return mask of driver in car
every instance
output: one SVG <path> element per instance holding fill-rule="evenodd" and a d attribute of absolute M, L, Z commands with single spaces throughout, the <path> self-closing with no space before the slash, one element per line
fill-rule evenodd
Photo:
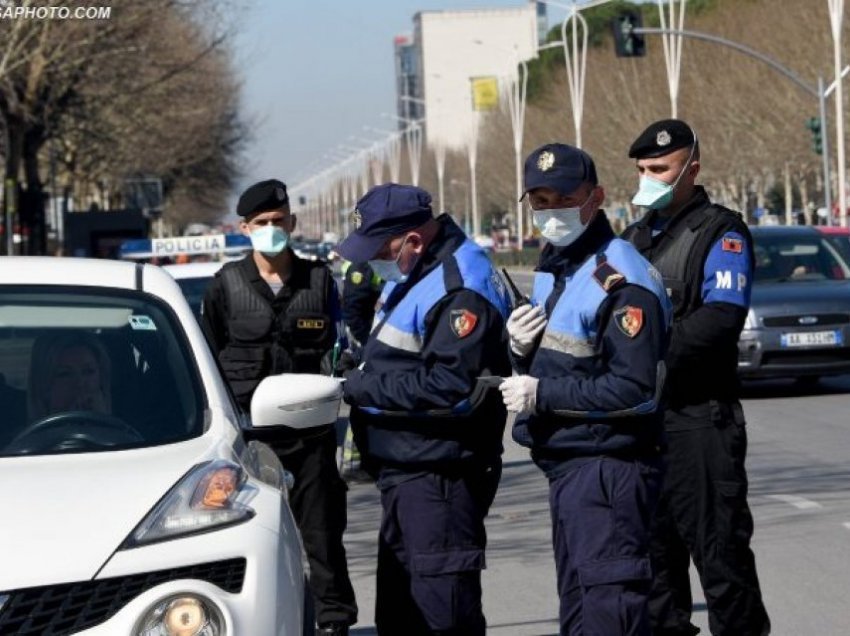
<path fill-rule="evenodd" d="M 33 345 L 29 377 L 28 406 L 29 421 L 35 421 L 52 414 L 71 411 L 92 411 L 105 414 L 111 414 L 111 367 L 109 357 L 103 345 L 94 335 L 80 332 L 55 334 L 37 339 Z"/>

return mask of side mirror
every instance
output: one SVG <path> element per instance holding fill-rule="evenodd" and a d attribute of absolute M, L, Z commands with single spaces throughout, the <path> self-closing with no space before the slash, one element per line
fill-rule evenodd
<path fill-rule="evenodd" d="M 343 394 L 340 379 L 316 374 L 281 374 L 268 377 L 261 381 L 254 393 L 251 403 L 252 428 L 286 427 L 293 429 L 307 429 L 335 423 Z"/>

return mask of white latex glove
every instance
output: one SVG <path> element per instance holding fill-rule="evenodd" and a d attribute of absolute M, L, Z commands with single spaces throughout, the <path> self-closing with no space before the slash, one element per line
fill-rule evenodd
<path fill-rule="evenodd" d="M 510 348 L 518 357 L 524 357 L 530 354 L 538 337 L 546 327 L 547 319 L 543 306 L 534 306 L 525 303 L 513 311 L 509 317 L 506 326 L 510 339 Z"/>
<path fill-rule="evenodd" d="M 531 376 L 525 375 L 506 377 L 500 387 L 504 403 L 508 410 L 512 412 L 534 412 L 536 407 L 537 391 L 539 380 Z"/>

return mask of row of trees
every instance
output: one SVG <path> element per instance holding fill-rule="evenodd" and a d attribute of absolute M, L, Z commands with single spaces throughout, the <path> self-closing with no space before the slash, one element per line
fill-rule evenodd
<path fill-rule="evenodd" d="M 817 115 L 817 100 L 764 64 L 716 44 L 685 39 L 678 106 L 679 116 L 691 123 L 699 135 L 702 152 L 702 180 L 715 198 L 750 215 L 755 208 L 778 204 L 792 199 L 806 211 L 822 202 L 821 158 L 812 151 L 811 133 L 805 125 L 809 117 Z M 624 207 L 630 216 L 635 212 L 628 203 L 637 185 L 637 174 L 626 153 L 635 136 L 650 122 L 670 116 L 669 94 L 661 38 L 647 36 L 647 56 L 639 58 L 616 58 L 606 15 L 616 8 L 613 3 L 583 12 L 590 24 L 592 45 L 588 53 L 583 140 L 585 149 L 595 158 L 600 179 L 608 194 L 608 207 Z M 821 74 L 829 85 L 833 74 L 832 41 L 826 0 L 693 0 L 688 3 L 685 28 L 715 34 L 746 45 L 773 58 L 813 85 Z M 574 131 L 561 50 L 554 49 L 532 64 L 523 152 L 550 141 L 574 142 Z M 480 142 L 478 174 L 480 205 L 485 216 L 509 209 L 514 195 L 513 152 L 510 123 L 506 113 L 498 110 L 486 116 Z M 468 178 L 464 151 L 449 154 L 445 177 Z M 446 188 L 447 208 L 462 213 L 465 189 Z M 423 160 L 422 185 L 436 192 L 436 175 L 432 158 Z M 656 4 L 631 5 L 643 12 L 645 25 L 659 21 Z M 834 104 L 828 104 L 829 117 L 834 119 Z M 560 39 L 559 26 L 552 32 L 553 39 Z M 833 139 L 833 123 L 828 134 Z"/>
<path fill-rule="evenodd" d="M 0 19 L 0 155 L 3 159 L 6 182 L 16 184 L 15 201 L 21 227 L 31 233 L 31 252 L 45 251 L 44 194 L 46 189 L 83 209 L 93 203 L 102 208 L 122 208 L 125 178 L 137 176 L 154 176 L 162 180 L 166 201 L 163 213 L 172 225 L 181 226 L 190 221 L 214 221 L 223 213 L 223 204 L 238 174 L 238 155 L 246 140 L 246 126 L 237 112 L 239 85 L 230 65 L 228 4 L 225 0 L 113 0 L 106 19 Z M 38 6 L 104 6 L 97 2 L 52 1 L 39 1 Z M 20 0 L 20 7 L 36 6 L 29 0 Z"/>

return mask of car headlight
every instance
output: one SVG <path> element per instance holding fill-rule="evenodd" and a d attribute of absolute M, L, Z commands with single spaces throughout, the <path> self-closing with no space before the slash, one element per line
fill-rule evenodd
<path fill-rule="evenodd" d="M 236 524 L 249 520 L 255 515 L 255 511 L 246 504 L 257 495 L 257 489 L 247 482 L 247 476 L 240 466 L 226 460 L 217 460 L 197 465 L 184 476 L 152 510 L 123 543 L 121 548 L 125 549 Z"/>
<path fill-rule="evenodd" d="M 133 633 L 134 636 L 222 636 L 224 632 L 224 621 L 220 612 L 213 602 L 203 596 L 195 594 L 183 594 L 185 595 L 167 597 L 150 608 L 142 619 Z"/>
<path fill-rule="evenodd" d="M 756 316 L 752 309 L 750 309 L 747 314 L 747 316 L 743 328 L 749 330 L 758 328 L 758 324 Z"/>

